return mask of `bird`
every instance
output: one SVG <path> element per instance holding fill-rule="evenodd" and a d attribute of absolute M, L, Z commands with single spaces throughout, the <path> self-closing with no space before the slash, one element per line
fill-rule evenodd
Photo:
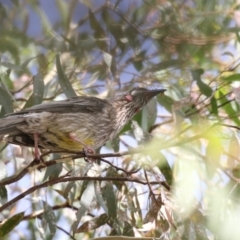
<path fill-rule="evenodd" d="M 166 91 L 166 89 L 148 89 L 140 87 L 135 87 L 129 91 L 111 98 L 102 99 L 92 96 L 79 96 L 64 100 L 49 102 L 36 105 L 18 112 L 8 114 L 0 119 L 0 138 L 9 143 L 30 147 L 34 147 L 35 159 L 39 159 L 40 155 L 39 149 L 46 149 L 50 151 L 63 151 L 80 152 L 83 150 L 92 153 L 97 149 L 105 144 L 108 140 L 112 140 L 131 119 L 140 110 L 155 96 Z"/>

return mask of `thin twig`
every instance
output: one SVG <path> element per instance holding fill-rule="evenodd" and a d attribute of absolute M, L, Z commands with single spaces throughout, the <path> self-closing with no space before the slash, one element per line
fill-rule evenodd
<path fill-rule="evenodd" d="M 37 218 L 41 218 L 41 217 L 44 212 L 43 208 L 42 210 L 36 211 L 28 215 L 24 216 L 25 217 L 21 220 L 27 220 Z M 72 206 L 67 202 L 64 202 L 64 203 L 57 205 L 52 206 L 51 209 L 53 210 L 57 210 L 65 208 L 69 208 L 74 210 L 77 211 L 78 209 L 76 207 Z"/>
<path fill-rule="evenodd" d="M 1 212 L 10 206 L 26 196 L 31 193 L 32 193 L 38 189 L 40 189 L 46 187 L 51 186 L 55 184 L 66 182 L 71 182 L 87 180 L 90 181 L 96 180 L 94 181 L 112 181 L 129 182 L 133 182 L 145 185 L 150 184 L 157 185 L 155 184 L 160 184 L 165 187 L 168 191 L 170 191 L 170 187 L 166 184 L 166 182 L 153 181 L 148 183 L 140 180 L 126 177 L 121 178 L 115 177 L 66 177 L 66 175 L 65 175 L 56 179 L 52 179 L 43 183 L 32 187 L 20 194 L 0 207 L 0 212 Z"/>

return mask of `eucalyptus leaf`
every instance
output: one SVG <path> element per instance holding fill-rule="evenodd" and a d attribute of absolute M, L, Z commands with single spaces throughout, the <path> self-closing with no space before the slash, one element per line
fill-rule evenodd
<path fill-rule="evenodd" d="M 50 235 L 53 236 L 55 235 L 57 227 L 56 229 L 56 217 L 54 212 L 51 207 L 47 202 L 43 201 L 42 201 L 44 209 L 43 218 L 43 219 L 46 223 L 50 231 Z"/>
<path fill-rule="evenodd" d="M 16 71 L 20 71 L 23 69 L 21 67 L 9 62 L 0 62 L 0 66 L 1 65 L 9 69 L 11 69 Z"/>
<path fill-rule="evenodd" d="M 72 228 L 73 233 L 75 233 L 77 230 L 78 225 L 82 218 L 86 213 L 86 212 L 92 203 L 95 191 L 94 190 L 94 185 L 93 181 L 90 181 L 87 186 L 81 197 L 80 203 L 80 207 L 76 213 L 76 221 L 73 223 Z"/>
<path fill-rule="evenodd" d="M 9 93 L 9 92 L 4 89 L 6 88 L 0 87 L 0 103 L 4 109 L 5 113 L 12 113 L 13 111 L 12 97 Z"/>
<path fill-rule="evenodd" d="M 34 105 L 41 104 L 43 99 L 44 91 L 44 86 L 43 77 L 41 73 L 39 73 L 33 77 L 33 91 Z"/>
<path fill-rule="evenodd" d="M 117 206 L 116 202 L 115 193 L 112 184 L 109 182 L 107 182 L 107 183 L 103 189 L 102 188 L 103 197 L 106 202 L 106 203 L 108 210 L 108 215 L 111 221 L 114 221 L 112 220 L 116 219 L 117 213 Z"/>
<path fill-rule="evenodd" d="M 10 218 L 0 226 L 0 237 L 3 237 L 12 231 L 20 222 L 23 218 L 24 217 L 24 213 L 22 212 L 20 213 L 19 213 L 15 215 Z"/>
<path fill-rule="evenodd" d="M 62 89 L 62 90 L 68 98 L 76 97 L 77 96 L 69 80 L 65 74 L 63 70 L 60 62 L 60 58 L 59 55 L 56 55 L 56 62 L 58 77 L 59 83 Z"/>

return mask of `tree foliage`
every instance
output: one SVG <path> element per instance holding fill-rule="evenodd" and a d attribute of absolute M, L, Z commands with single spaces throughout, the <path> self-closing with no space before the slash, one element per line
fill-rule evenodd
<path fill-rule="evenodd" d="M 77 154 L 43 153 L 44 163 L 33 163 L 32 149 L 1 143 L 0 180 L 0 233 L 1 239 L 78 239 L 105 239 L 115 239 L 119 236 L 147 239 L 239 239 L 239 179 L 239 132 L 240 127 L 239 112 L 240 95 L 239 80 L 239 5 L 233 0 L 193 0 L 185 1 L 135 0 L 96 1 L 58 0 L 52 1 L 13 0 L 0 3 L 0 103 L 1 107 L 0 116 L 44 102 L 82 95 L 92 95 L 104 98 L 110 97 L 136 86 L 167 89 L 165 96 L 159 96 L 134 117 L 134 121 L 128 124 L 114 141 L 101 148 L 100 153 L 93 156 L 95 162 L 86 162 L 82 153 Z"/>

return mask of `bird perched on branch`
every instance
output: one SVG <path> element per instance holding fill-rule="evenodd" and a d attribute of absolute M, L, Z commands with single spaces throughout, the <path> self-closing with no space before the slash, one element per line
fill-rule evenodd
<path fill-rule="evenodd" d="M 96 97 L 84 96 L 75 97 L 70 99 L 40 104 L 18 112 L 9 114 L 0 120 L 0 139 L 3 138 L 9 143 L 31 147 L 35 147 L 35 158 L 40 159 L 38 148 L 46 149 L 54 151 L 66 151 L 79 152 L 83 150 L 87 150 L 91 152 L 105 144 L 109 140 L 113 139 L 130 119 L 145 105 L 155 96 L 160 93 L 164 93 L 165 89 L 160 89 L 150 90 L 143 88 L 135 88 L 122 95 L 107 99 L 100 99 Z"/>

